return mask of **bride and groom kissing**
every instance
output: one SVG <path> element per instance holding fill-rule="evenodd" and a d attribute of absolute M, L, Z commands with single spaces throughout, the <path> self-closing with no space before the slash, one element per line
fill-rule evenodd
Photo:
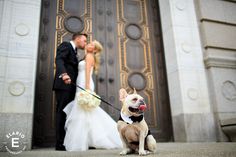
<path fill-rule="evenodd" d="M 56 150 L 78 151 L 82 151 L 86 150 L 90 147 L 101 148 L 106 149 L 121 148 L 122 144 L 117 129 L 117 124 L 106 112 L 99 107 L 97 107 L 90 111 L 84 110 L 78 103 L 76 98 L 77 94 L 81 92 L 81 89 L 77 88 L 74 83 L 87 90 L 93 92 L 94 90 L 94 83 L 92 77 L 93 73 L 97 74 L 99 70 L 99 63 L 100 55 L 103 49 L 102 45 L 97 41 L 95 40 L 87 44 L 87 34 L 74 33 L 70 42 L 64 42 L 58 45 L 55 63 L 56 63 L 56 70 L 53 88 L 55 92 L 57 104 L 56 109 Z M 77 49 L 84 51 L 85 55 L 77 54 Z"/>

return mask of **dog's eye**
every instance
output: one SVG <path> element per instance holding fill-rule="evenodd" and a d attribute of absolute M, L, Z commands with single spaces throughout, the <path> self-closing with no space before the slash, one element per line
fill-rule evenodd
<path fill-rule="evenodd" d="M 136 102 L 138 99 L 137 98 L 133 98 L 132 101 Z"/>

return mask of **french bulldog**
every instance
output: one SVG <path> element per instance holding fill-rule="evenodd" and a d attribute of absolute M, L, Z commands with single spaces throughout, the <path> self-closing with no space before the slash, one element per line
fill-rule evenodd
<path fill-rule="evenodd" d="M 134 88 L 134 93 L 132 94 L 128 94 L 126 90 L 122 88 L 119 92 L 120 101 L 122 102 L 122 109 L 121 109 L 119 121 L 117 122 L 117 126 L 123 146 L 123 150 L 120 153 L 120 155 L 125 155 L 129 153 L 133 153 L 138 152 L 141 156 L 150 154 L 155 152 L 157 148 L 156 141 L 152 135 L 151 135 L 146 122 L 144 118 L 144 112 L 147 107 L 146 102 L 145 104 L 144 98 L 137 94 L 137 93 Z"/>

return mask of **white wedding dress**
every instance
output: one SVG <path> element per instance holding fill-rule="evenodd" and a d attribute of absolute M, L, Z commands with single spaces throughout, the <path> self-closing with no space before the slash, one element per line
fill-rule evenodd
<path fill-rule="evenodd" d="M 67 116 L 65 126 L 66 133 L 64 141 L 64 145 L 67 151 L 83 151 L 88 150 L 89 147 L 93 147 L 97 148 L 108 149 L 121 148 L 122 144 L 119 135 L 116 122 L 102 109 L 99 106 L 91 111 L 84 111 L 77 103 L 75 99 L 67 105 L 63 110 Z M 76 83 L 81 87 L 85 88 L 85 62 L 84 60 L 79 63 L 78 68 L 79 68 L 79 72 Z M 91 70 L 90 87 L 93 92 L 94 90 L 94 83 L 92 77 L 93 70 Z M 77 88 L 76 92 L 80 92 L 80 88 Z"/>

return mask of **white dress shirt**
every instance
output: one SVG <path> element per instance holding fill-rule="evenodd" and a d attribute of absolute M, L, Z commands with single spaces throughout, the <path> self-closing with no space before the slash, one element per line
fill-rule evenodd
<path fill-rule="evenodd" d="M 76 46 L 74 42 L 72 41 L 70 41 L 70 43 L 72 46 L 74 50 L 76 50 Z"/>

